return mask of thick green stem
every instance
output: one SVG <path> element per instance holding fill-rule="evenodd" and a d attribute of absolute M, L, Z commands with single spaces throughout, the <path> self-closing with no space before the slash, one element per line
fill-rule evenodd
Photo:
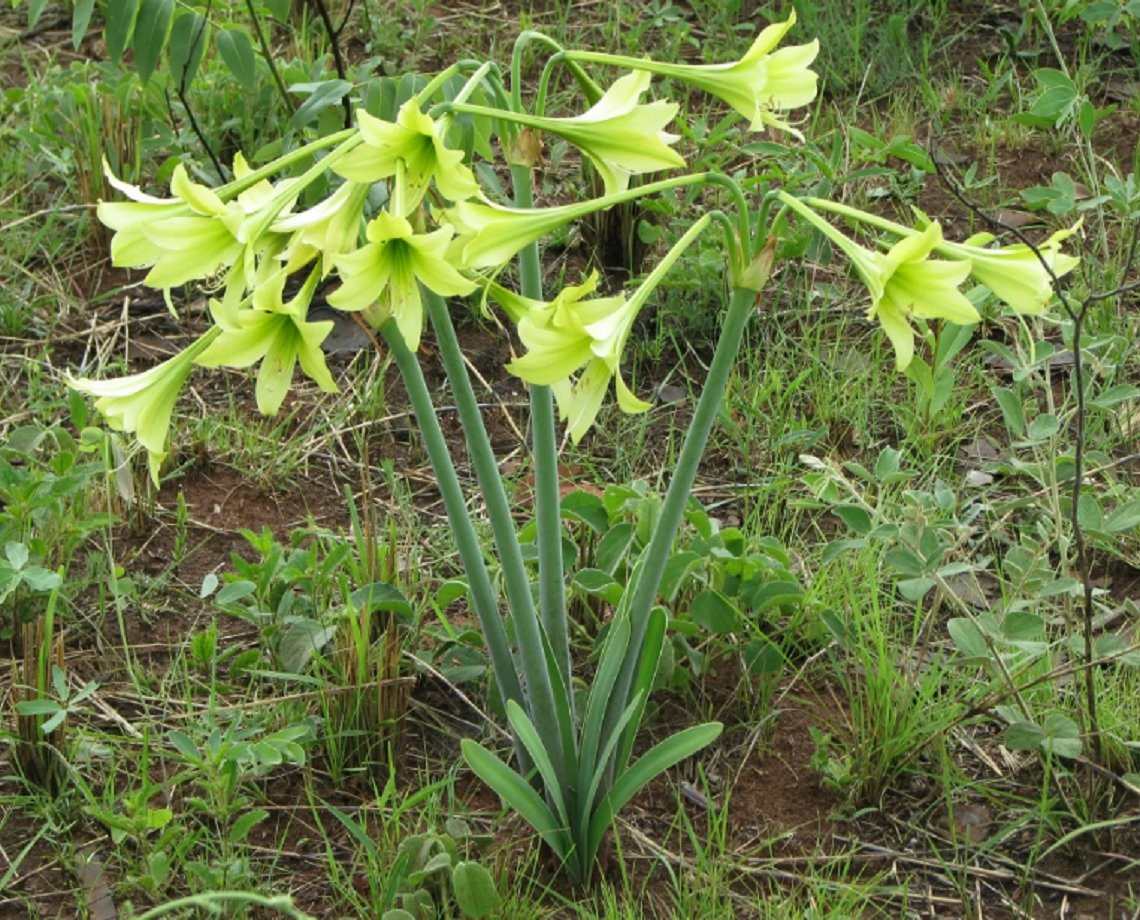
<path fill-rule="evenodd" d="M 531 407 L 532 450 L 535 478 L 535 507 L 539 569 L 539 608 L 541 620 L 554 658 L 560 668 L 568 699 L 572 702 L 571 665 L 562 550 L 562 533 L 555 419 L 552 393 L 549 387 L 532 385 L 530 389 Z M 534 300 L 541 300 L 543 295 L 541 269 L 537 244 L 533 243 L 523 249 L 519 254 L 521 294 Z M 511 167 L 516 207 L 527 208 L 534 207 L 532 178 L 529 167 L 518 165 Z"/>
<path fill-rule="evenodd" d="M 453 394 L 464 432 L 468 451 L 486 507 L 500 561 L 512 620 L 519 648 L 528 711 L 560 775 L 567 770 L 567 762 L 563 756 L 562 726 L 538 618 L 509 502 L 500 472 L 445 301 L 433 292 L 424 290 L 424 302 L 438 341 L 439 351 Z M 560 781 L 567 783 L 569 778 L 560 776 Z"/>
<path fill-rule="evenodd" d="M 503 701 L 514 699 L 521 705 L 525 705 L 522 687 L 485 562 L 481 545 L 468 512 L 463 490 L 453 465 L 448 444 L 439 424 L 429 390 L 418 360 L 408 347 L 394 319 L 389 319 L 379 330 L 392 352 L 408 392 L 444 503 L 448 518 L 468 580 L 471 604 L 479 620 Z"/>
<path fill-rule="evenodd" d="M 641 560 L 629 598 L 620 614 L 630 616 L 631 632 L 628 653 L 610 699 L 602 733 L 603 738 L 609 736 L 630 700 L 630 692 L 651 610 L 693 487 L 709 435 L 716 420 L 747 322 L 754 309 L 758 293 L 742 288 L 733 292 L 711 364 L 661 509 L 654 534 Z M 623 738 L 615 763 L 620 766 L 628 757 L 638 726 L 630 724 L 623 730 Z"/>

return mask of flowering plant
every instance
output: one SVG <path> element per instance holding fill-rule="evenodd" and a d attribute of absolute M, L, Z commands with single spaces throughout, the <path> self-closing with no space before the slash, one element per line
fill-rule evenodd
<path fill-rule="evenodd" d="M 784 118 L 815 97 L 817 42 L 778 47 L 795 23 L 795 16 L 764 29 L 741 61 L 693 66 L 564 49 L 539 33 L 525 32 L 516 43 L 507 84 L 493 65 L 462 62 L 445 70 L 400 106 L 390 121 L 359 111 L 356 125 L 253 169 L 239 159 L 232 183 L 210 190 L 177 169 L 168 200 L 114 181 L 130 202 L 101 204 L 98 215 L 114 230 L 114 264 L 148 269 L 147 282 L 163 289 L 197 280 L 215 284 L 221 294 L 209 303 L 215 325 L 178 356 L 144 373 L 116 381 L 72 380 L 73 387 L 90 394 L 111 425 L 138 435 L 156 482 L 166 453 L 171 413 L 193 366 L 259 367 L 256 394 L 261 412 L 277 411 L 298 367 L 324 390 L 337 387 L 319 348 L 332 323 L 308 321 L 308 306 L 319 281 L 335 273 L 331 305 L 359 314 L 391 351 L 407 389 L 445 504 L 515 742 L 515 767 L 472 739 L 461 745 L 468 764 L 535 828 L 579 882 L 589 878 L 604 834 L 620 808 L 653 777 L 712 742 L 722 730 L 717 722 L 694 726 L 669 737 L 632 762 L 633 745 L 665 640 L 666 616 L 656 602 L 664 570 L 745 329 L 767 281 L 777 247 L 766 218 L 775 201 L 825 234 L 850 261 L 872 295 L 869 315 L 881 323 L 903 368 L 914 354 L 910 318 L 972 322 L 978 314 L 957 287 L 971 274 L 1017 310 L 1041 310 L 1050 293 L 1020 251 L 984 248 L 985 240 L 949 243 L 935 222 L 911 229 L 826 202 L 773 191 L 753 205 L 734 181 L 717 173 L 684 173 L 631 187 L 630 178 L 685 166 L 668 127 L 679 108 L 667 100 L 643 101 L 656 75 L 687 83 L 725 102 L 755 130 L 773 128 L 801 136 Z M 714 226 L 722 232 L 731 291 L 718 342 L 654 532 L 616 609 L 582 707 L 576 705 L 562 551 L 555 409 L 576 441 L 591 428 L 613 380 L 619 406 L 628 413 L 650 408 L 621 375 L 622 358 L 637 316 L 689 246 Z M 537 241 L 568 223 L 614 205 L 692 185 L 726 189 L 736 213 L 711 210 L 698 218 L 630 295 L 596 296 L 596 275 L 544 298 Z M 478 293 L 499 304 L 516 327 L 524 352 L 506 367 L 530 386 L 538 568 L 537 603 L 506 492 L 444 298 Z M 425 322 L 430 323 L 455 398 L 502 568 L 507 613 L 502 608 L 416 354 Z M 553 207 L 534 207 L 531 159 L 519 153 L 539 134 L 554 134 L 578 148 L 604 181 L 605 195 Z M 454 138 L 463 119 L 490 121 L 512 158 L 513 202 L 494 201 Z M 544 112 L 550 70 L 569 66 L 590 105 L 580 115 L 555 118 Z M 536 42 L 554 51 L 531 108 L 522 103 L 521 50 Z M 893 234 L 885 253 L 862 247 L 820 215 L 834 212 Z M 581 65 L 600 64 L 627 70 L 603 92 Z M 294 210 L 309 186 L 332 177 L 328 198 L 304 210 Z M 1073 267 L 1056 236 L 1048 252 L 1059 275 Z M 519 290 L 500 283 L 503 268 L 518 258 Z"/>

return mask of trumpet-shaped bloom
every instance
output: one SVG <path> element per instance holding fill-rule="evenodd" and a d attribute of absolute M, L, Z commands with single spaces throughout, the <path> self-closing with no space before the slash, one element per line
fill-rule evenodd
<path fill-rule="evenodd" d="M 519 337 L 528 352 L 506 366 L 509 371 L 529 383 L 551 386 L 559 408 L 560 417 L 567 422 L 572 439 L 576 442 L 587 432 L 596 417 L 612 379 L 615 385 L 619 404 L 624 411 L 634 413 L 647 410 L 651 405 L 636 397 L 625 383 L 620 371 L 620 358 L 635 318 L 648 297 L 649 289 L 644 285 L 628 300 L 622 296 L 586 299 L 597 288 L 596 272 L 582 284 L 565 288 L 554 300 L 546 304 L 514 298 L 516 303 L 506 305 L 509 314 L 521 313 L 518 323 Z M 571 379 L 580 368 L 582 373 L 575 379 Z M 529 308 L 522 312 L 519 303 Z"/>
<path fill-rule="evenodd" d="M 403 161 L 406 170 L 407 190 L 402 216 L 412 211 L 419 204 L 433 177 L 441 195 L 452 201 L 459 201 L 477 194 L 478 187 L 471 170 L 463 163 L 463 152 L 446 147 L 444 127 L 421 110 L 416 99 L 412 98 L 401 107 L 395 123 L 383 121 L 360 109 L 357 114 L 358 124 L 364 143 L 337 161 L 333 168 L 341 176 L 354 182 L 371 183 L 397 174 L 397 161 Z"/>
<path fill-rule="evenodd" d="M 526 246 L 575 219 L 598 209 L 599 205 L 592 202 L 547 208 L 523 209 L 503 207 L 486 202 L 464 201 L 445 211 L 446 220 L 463 235 L 457 242 L 461 244 L 461 256 L 463 264 L 471 268 L 497 267 L 504 264 Z"/>
<path fill-rule="evenodd" d="M 970 261 L 959 262 L 932 260 L 929 255 L 942 239 L 940 224 L 932 223 L 923 231 L 900 240 L 885 254 L 866 250 L 852 243 L 844 249 L 871 293 L 873 301 L 867 317 L 878 319 L 895 350 L 897 370 L 904 370 L 910 363 L 914 355 L 913 334 L 908 318 L 912 315 L 930 319 L 945 319 L 962 326 L 979 321 L 977 310 L 957 288 L 970 273 Z"/>
<path fill-rule="evenodd" d="M 379 309 L 368 317 L 376 326 L 391 316 L 395 319 L 409 348 L 418 348 L 423 323 L 423 309 L 419 287 L 420 283 L 441 296 L 465 295 L 475 290 L 476 285 L 465 277 L 447 260 L 446 253 L 454 231 L 450 226 L 425 234 L 416 234 L 408 220 L 382 211 L 368 226 L 366 232 L 369 243 L 358 250 L 338 257 L 335 264 L 344 283 L 328 299 L 333 306 L 346 310 L 364 310 L 378 303 Z"/>
<path fill-rule="evenodd" d="M 981 233 L 960 244 L 943 241 L 937 246 L 938 252 L 957 259 L 968 259 L 971 266 L 971 275 L 1017 312 L 1037 315 L 1045 309 L 1053 292 L 1053 280 L 1032 249 L 1022 243 L 995 249 L 986 247 L 994 238 L 992 234 Z M 1079 224 L 1071 228 L 1059 230 L 1037 247 L 1056 277 L 1060 278 L 1072 271 L 1079 263 L 1079 258 L 1060 251 L 1061 242 L 1078 230 Z"/>
<path fill-rule="evenodd" d="M 800 200 L 781 191 L 777 197 L 817 228 L 846 255 L 871 293 L 872 301 L 867 317 L 878 319 L 895 350 L 897 370 L 904 370 L 910 363 L 914 355 L 913 330 L 908 322 L 911 315 L 929 319 L 944 319 L 963 326 L 980 320 L 976 307 L 957 289 L 971 272 L 970 260 L 952 261 L 933 260 L 928 256 L 943 243 L 941 226 L 932 222 L 921 231 L 912 231 L 897 242 L 885 253 L 871 251 L 849 239 Z"/>
<path fill-rule="evenodd" d="M 288 304 L 282 300 L 286 273 L 282 270 L 254 291 L 252 308 L 230 309 L 220 301 L 211 301 L 211 311 L 222 333 L 195 359 L 200 366 L 244 368 L 260 361 L 255 393 L 259 411 L 268 416 L 278 411 L 291 384 L 296 364 L 325 392 L 336 392 L 338 388 L 330 374 L 320 345 L 334 325 L 331 321 L 309 322 L 306 317 L 316 274 Z"/>
<path fill-rule="evenodd" d="M 120 378 L 106 380 L 68 379 L 69 386 L 79 391 L 96 397 L 95 406 L 112 429 L 135 434 L 147 452 L 150 475 L 157 486 L 160 467 L 167 454 L 167 441 L 171 416 L 179 394 L 194 365 L 196 358 L 207 348 L 210 341 L 218 335 L 219 330 L 214 329 L 179 354 L 144 372 Z"/>
<path fill-rule="evenodd" d="M 662 101 L 643 104 L 639 101 L 649 86 L 652 76 L 646 71 L 635 71 L 616 80 L 597 103 L 584 113 L 573 118 L 552 118 L 526 117 L 525 124 L 567 139 L 586 156 L 603 180 L 606 194 L 622 191 L 628 187 L 630 176 L 686 166 L 684 159 L 669 146 L 680 138 L 663 130 L 675 117 L 679 105 Z"/>
<path fill-rule="evenodd" d="M 274 232 L 293 234 L 281 257 L 288 271 L 295 271 L 319 255 L 321 259 L 321 276 L 326 276 L 331 271 L 338 256 L 356 249 L 369 186 L 353 182 L 345 182 L 330 196 L 308 210 L 289 216 L 273 224 L 271 228 Z"/>
<path fill-rule="evenodd" d="M 806 106 L 816 97 L 818 76 L 809 68 L 819 51 L 819 40 L 775 50 L 779 43 L 796 22 L 794 10 L 785 22 L 771 24 L 762 31 L 744 57 L 733 63 L 702 65 L 688 65 L 585 52 L 569 52 L 570 59 L 604 61 L 677 79 L 697 87 L 722 100 L 749 121 L 752 131 L 768 126 L 787 131 L 802 139 L 802 135 L 776 116 L 775 112 Z"/>
<path fill-rule="evenodd" d="M 168 289 L 192 280 L 207 278 L 242 258 L 253 263 L 266 216 L 286 209 L 291 202 L 287 185 L 275 189 L 268 181 L 260 182 L 226 202 L 218 192 L 191 180 L 181 163 L 175 170 L 171 182 L 172 199 L 157 199 L 107 173 L 111 185 L 132 200 L 125 202 L 99 202 L 97 217 L 115 232 L 110 246 L 113 265 L 134 268 L 151 267 L 144 283 L 156 288 Z M 250 171 L 241 155 L 235 158 L 234 173 L 239 179 Z M 247 273 L 252 271 L 252 264 L 244 267 Z"/>

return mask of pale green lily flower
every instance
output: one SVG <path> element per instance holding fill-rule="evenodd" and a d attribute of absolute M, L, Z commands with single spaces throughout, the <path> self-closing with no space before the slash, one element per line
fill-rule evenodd
<path fill-rule="evenodd" d="M 994 249 L 987 246 L 995 237 L 988 233 L 980 233 L 960 244 L 943 241 L 937 247 L 938 251 L 953 258 L 969 260 L 972 277 L 986 287 L 997 297 L 1019 313 L 1038 314 L 1044 311 L 1053 293 L 1053 281 L 1037 256 L 1028 246 L 1019 243 Z M 1065 276 L 1079 264 L 1079 258 L 1060 251 L 1061 242 L 1079 230 L 1080 223 L 1070 228 L 1059 230 L 1037 247 L 1057 278 Z"/>
<path fill-rule="evenodd" d="M 689 65 L 590 52 L 568 52 L 567 57 L 573 60 L 602 62 L 671 77 L 693 85 L 722 100 L 749 121 L 751 130 L 758 131 L 768 126 L 787 131 L 802 140 L 802 134 L 777 117 L 773 112 L 799 108 L 810 103 L 817 94 L 817 75 L 809 68 L 819 51 L 818 39 L 806 44 L 774 50 L 796 21 L 794 9 L 786 22 L 771 24 L 762 31 L 744 57 L 733 63 L 701 65 Z"/>
<path fill-rule="evenodd" d="M 277 221 L 270 227 L 273 232 L 293 234 L 281 257 L 288 273 L 304 266 L 319 255 L 321 259 L 321 274 L 323 278 L 333 269 L 336 258 L 357 248 L 368 188 L 365 184 L 346 181 L 330 196 L 311 208 Z"/>
<path fill-rule="evenodd" d="M 566 421 L 573 441 L 577 443 L 594 422 L 612 378 L 615 383 L 619 404 L 628 414 L 646 411 L 651 405 L 636 397 L 625 383 L 620 371 L 620 358 L 635 318 L 648 296 L 649 290 L 641 290 L 628 300 L 622 296 L 584 299 L 596 289 L 597 277 L 595 272 L 583 284 L 565 288 L 550 304 L 540 304 L 524 314 L 518 322 L 518 336 L 527 350 L 526 354 L 507 365 L 507 370 L 529 383 L 551 386 L 562 418 Z M 580 368 L 584 368 L 576 380 L 570 379 Z"/>
<path fill-rule="evenodd" d="M 360 249 L 337 257 L 335 261 L 343 285 L 328 298 L 330 304 L 342 310 L 366 310 L 377 304 L 377 308 L 365 315 L 376 327 L 389 317 L 394 318 L 409 348 L 414 350 L 418 347 L 423 325 L 423 310 L 419 283 L 442 296 L 466 295 L 475 290 L 477 285 L 463 276 L 448 260 L 446 254 L 454 229 L 443 227 L 430 233 L 416 235 L 408 219 L 384 211 L 369 223 L 366 232 L 369 243 Z"/>
<path fill-rule="evenodd" d="M 588 298 L 597 288 L 596 272 L 579 285 L 565 287 L 551 303 L 537 302 L 509 293 L 493 283 L 488 290 L 517 322 L 519 338 L 528 352 L 506 366 L 509 371 L 529 383 L 550 386 L 573 441 L 577 443 L 594 423 L 612 378 L 620 408 L 630 414 L 647 411 L 652 405 L 638 398 L 625 383 L 620 368 L 621 358 L 635 320 L 652 293 L 690 243 L 706 228 L 712 218 L 706 214 L 689 229 L 628 299 L 623 296 Z"/>
<path fill-rule="evenodd" d="M 100 202 L 97 208 L 98 219 L 115 231 L 111 246 L 112 263 L 118 267 L 151 268 L 144 281 L 149 286 L 166 290 L 193 280 L 208 278 L 243 258 L 252 263 L 259 245 L 267 213 L 278 213 L 290 207 L 289 182 L 277 189 L 264 179 L 226 202 L 218 192 L 191 180 L 181 163 L 175 169 L 171 182 L 172 199 L 158 199 L 106 172 L 111 185 L 132 200 L 127 202 Z M 234 174 L 239 180 L 251 171 L 240 154 L 234 160 Z M 252 264 L 244 266 L 245 273 L 252 273 Z"/>
<path fill-rule="evenodd" d="M 1021 243 L 994 249 L 987 246 L 995 237 L 985 232 L 972 236 L 962 243 L 940 240 L 935 247 L 935 251 L 950 258 L 968 260 L 971 265 L 971 275 L 1018 313 L 1039 314 L 1045 309 L 1053 293 L 1053 279 L 1032 250 Z M 901 224 L 826 199 L 808 198 L 803 201 L 805 205 L 838 214 L 883 229 L 900 237 L 912 234 L 914 230 Z M 1065 276 L 1079 264 L 1079 258 L 1060 251 L 1061 242 L 1079 231 L 1083 221 L 1078 221 L 1072 228 L 1058 230 L 1037 247 L 1057 278 Z M 926 215 L 915 209 L 922 227 L 930 220 Z"/>
<path fill-rule="evenodd" d="M 967 325 L 981 320 L 977 310 L 958 288 L 971 273 L 971 262 L 933 260 L 928 257 L 943 242 L 940 224 L 930 223 L 923 231 L 914 231 L 897 242 L 885 253 L 871 251 L 851 240 L 793 196 L 780 192 L 777 196 L 816 227 L 846 255 L 871 293 L 872 302 L 867 318 L 877 318 L 895 349 L 897 370 L 902 371 L 910 364 L 914 354 L 914 333 L 907 318 L 913 315 L 927 319 L 944 319 L 959 325 Z"/>
<path fill-rule="evenodd" d="M 261 361 L 254 393 L 260 413 L 271 415 L 278 411 L 291 384 L 296 363 L 324 392 L 336 392 L 338 388 L 329 371 L 320 345 L 333 328 L 333 321 L 311 322 L 306 319 L 308 307 L 319 275 L 315 271 L 294 298 L 286 304 L 282 299 L 287 273 L 281 270 L 254 290 L 252 308 L 230 309 L 217 299 L 210 302 L 211 312 L 221 330 L 220 334 L 194 362 L 202 366 L 244 368 Z"/>
<path fill-rule="evenodd" d="M 436 122 L 420 109 L 417 99 L 413 97 L 401 107 L 395 123 L 383 121 L 361 110 L 356 113 L 363 143 L 334 163 L 333 170 L 348 180 L 367 184 L 397 175 L 397 161 L 403 161 L 406 172 L 407 190 L 400 217 L 409 213 L 420 203 L 433 177 L 441 195 L 452 201 L 459 201 L 477 194 L 478 186 L 471 170 L 463 163 L 463 151 L 449 149 L 445 142 L 446 124 Z"/>
<path fill-rule="evenodd" d="M 106 380 L 78 379 L 69 378 L 68 383 L 72 388 L 96 398 L 95 406 L 113 430 L 134 433 L 147 452 L 149 472 L 154 483 L 158 484 L 161 465 L 167 455 L 167 442 L 172 412 L 180 392 L 198 357 L 222 331 L 215 328 L 177 355 L 144 372 L 124 377 Z"/>
<path fill-rule="evenodd" d="M 607 195 L 628 189 L 630 176 L 686 166 L 684 159 L 668 146 L 679 141 L 679 136 L 667 133 L 663 129 L 676 115 L 679 105 L 662 101 L 643 104 L 638 102 L 649 86 L 652 75 L 644 71 L 635 71 L 618 79 L 588 111 L 575 117 L 563 118 L 542 117 L 459 104 L 453 107 L 457 111 L 509 120 L 562 137 L 580 150 L 588 159 L 602 178 Z"/>

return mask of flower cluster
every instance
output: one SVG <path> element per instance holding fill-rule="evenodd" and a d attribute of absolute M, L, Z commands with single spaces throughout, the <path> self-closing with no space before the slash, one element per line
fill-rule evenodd
<path fill-rule="evenodd" d="M 297 366 L 325 392 L 337 389 L 321 350 L 332 323 L 308 321 L 308 310 L 319 282 L 334 273 L 340 283 L 327 298 L 333 307 L 358 313 L 375 329 L 392 320 L 409 349 L 417 349 L 425 323 L 421 287 L 441 296 L 467 295 L 486 286 L 515 320 L 525 352 L 508 370 L 535 386 L 550 386 L 575 441 L 590 428 L 613 380 L 619 405 L 628 413 L 647 409 L 621 375 L 622 355 L 636 316 L 679 255 L 710 222 L 699 220 L 631 296 L 594 297 L 596 277 L 566 288 L 549 302 L 524 299 L 487 280 L 526 247 L 569 222 L 616 203 L 714 179 L 704 174 L 683 175 L 630 189 L 630 177 L 685 167 L 669 128 L 679 105 L 663 100 L 643 101 L 655 75 L 683 82 L 719 98 L 746 119 L 751 130 L 773 128 L 799 135 L 782 114 L 809 104 L 817 95 L 816 42 L 778 48 L 795 23 L 795 15 L 765 28 L 739 62 L 689 65 L 578 51 L 562 52 L 562 59 L 626 68 L 604 93 L 595 87 L 590 108 L 571 118 L 519 111 L 517 103 L 494 108 L 466 102 L 475 83 L 488 79 L 488 67 L 479 68 L 463 91 L 429 107 L 446 74 L 400 106 L 390 121 L 359 110 L 356 127 L 285 155 L 255 171 L 238 155 L 232 182 L 213 189 L 193 180 L 182 165 L 174 170 L 169 198 L 157 198 L 110 176 L 127 201 L 100 203 L 97 216 L 115 231 L 110 254 L 116 266 L 149 269 L 144 282 L 166 291 L 197 280 L 215 288 L 209 311 L 216 325 L 185 352 L 148 371 L 115 381 L 74 380 L 71 385 L 92 395 L 111 425 L 138 434 L 156 480 L 166 447 L 172 408 L 193 367 L 258 367 L 256 397 L 260 411 L 273 414 L 282 405 Z M 869 315 L 883 326 L 903 369 L 914 355 L 910 317 L 975 322 L 978 313 L 957 288 L 970 274 L 1023 313 L 1044 309 L 1052 283 L 1025 247 L 987 248 L 990 240 L 977 237 L 960 244 L 945 241 L 937 224 L 894 230 L 896 240 L 881 253 L 852 242 L 815 212 L 833 205 L 780 195 L 781 199 L 818 227 L 845 253 L 872 294 Z M 460 119 L 479 118 L 499 128 L 505 150 L 520 131 L 558 136 L 576 147 L 604 181 L 605 196 L 555 207 L 517 208 L 495 203 L 483 194 L 467 155 L 454 141 Z M 1059 276 L 1077 263 L 1058 248 L 1069 231 L 1056 234 L 1041 249 Z M 734 260 L 747 251 L 748 217 L 744 214 L 729 246 Z M 333 181 L 333 192 L 315 204 L 304 201 L 316 179 Z M 323 151 L 301 174 L 271 182 Z M 500 85 L 491 97 L 507 100 Z"/>

